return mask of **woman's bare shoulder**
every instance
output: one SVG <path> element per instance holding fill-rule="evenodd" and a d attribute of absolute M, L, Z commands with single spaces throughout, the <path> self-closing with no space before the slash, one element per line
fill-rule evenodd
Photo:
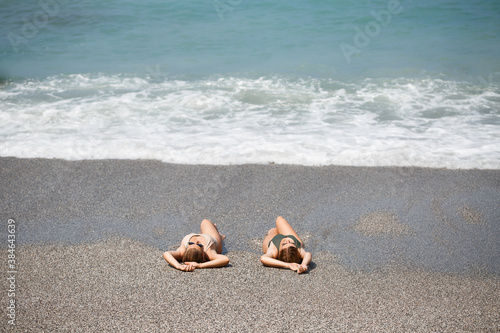
<path fill-rule="evenodd" d="M 265 255 L 272 258 L 277 258 L 278 256 L 278 250 L 274 244 L 275 243 L 271 243 L 269 247 L 268 248 L 267 253 L 266 251 Z"/>

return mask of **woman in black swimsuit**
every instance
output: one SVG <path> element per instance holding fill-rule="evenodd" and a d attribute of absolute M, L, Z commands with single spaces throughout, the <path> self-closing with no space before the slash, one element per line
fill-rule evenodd
<path fill-rule="evenodd" d="M 311 253 L 305 251 L 303 242 L 292 227 L 290 225 L 283 217 L 279 216 L 276 221 L 276 228 L 269 229 L 268 233 L 263 242 L 263 250 L 264 254 L 261 257 L 261 262 L 266 266 L 284 268 L 288 268 L 300 274 L 307 271 L 312 258 Z"/>

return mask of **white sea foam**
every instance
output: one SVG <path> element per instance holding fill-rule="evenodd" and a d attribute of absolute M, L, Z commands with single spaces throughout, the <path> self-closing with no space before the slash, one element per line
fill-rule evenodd
<path fill-rule="evenodd" d="M 122 159 L 153 159 L 180 164 L 217 164 L 276 163 L 310 165 L 410 166 L 460 168 L 500 169 L 500 87 L 433 79 L 379 79 L 345 83 L 332 80 L 300 79 L 273 77 L 255 79 L 228 77 L 193 81 L 183 80 L 156 80 L 129 76 L 95 75 L 61 75 L 38 81 L 10 82 L 0 93 L 0 156 L 59 158 L 72 160 L 117 158 Z"/>

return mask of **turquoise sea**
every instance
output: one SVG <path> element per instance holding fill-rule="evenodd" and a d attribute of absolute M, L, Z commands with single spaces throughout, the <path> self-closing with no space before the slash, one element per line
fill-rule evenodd
<path fill-rule="evenodd" d="M 60 158 L 69 159 L 144 158 L 184 164 L 216 164 L 277 163 L 312 165 L 409 166 L 500 169 L 500 1 L 494 1 L 327 0 L 304 1 L 223 0 L 191 1 L 148 0 L 140 1 L 46 0 L 32 1 L 0 0 L 0 156 Z"/>

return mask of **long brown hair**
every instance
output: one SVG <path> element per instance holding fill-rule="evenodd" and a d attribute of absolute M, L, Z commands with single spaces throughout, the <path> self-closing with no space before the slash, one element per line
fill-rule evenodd
<path fill-rule="evenodd" d="M 278 259 L 281 261 L 289 263 L 295 263 L 300 264 L 302 261 L 299 251 L 296 247 L 291 246 L 286 248 L 279 251 L 278 255 Z"/>
<path fill-rule="evenodd" d="M 185 251 L 185 252 L 183 256 L 183 262 L 193 262 L 202 263 L 206 261 L 207 261 L 207 256 L 205 252 L 203 250 L 194 248 L 190 248 Z"/>

